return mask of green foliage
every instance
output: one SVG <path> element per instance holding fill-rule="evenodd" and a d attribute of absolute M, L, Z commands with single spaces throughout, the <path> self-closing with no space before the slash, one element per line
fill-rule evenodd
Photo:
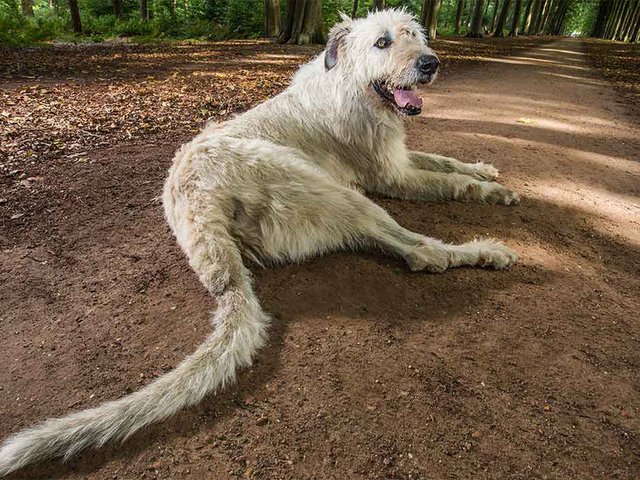
<path fill-rule="evenodd" d="M 121 18 L 115 18 L 112 0 L 79 0 L 84 37 L 79 38 L 72 33 L 67 0 L 34 0 L 35 17 L 26 18 L 22 15 L 20 0 L 0 0 L 0 43 L 16 45 L 56 39 L 68 40 L 97 39 L 121 36 L 131 36 L 148 40 L 168 38 L 217 40 L 229 38 L 254 38 L 264 35 L 264 0 L 148 0 L 149 20 L 141 20 L 139 12 L 139 0 L 121 0 Z M 587 35 L 591 32 L 598 10 L 599 0 L 572 0 L 565 24 L 565 32 L 577 35 Z M 327 29 L 339 20 L 339 11 L 351 16 L 354 0 L 323 0 L 323 21 Z M 442 0 L 438 24 L 438 35 L 451 34 L 454 30 L 458 0 Z M 422 6 L 422 0 L 386 0 L 387 7 L 402 7 L 419 16 Z M 372 8 L 374 0 L 359 0 L 357 16 L 364 17 Z M 462 16 L 462 35 L 466 30 L 466 22 L 470 9 L 477 0 L 465 0 Z M 486 12 L 484 25 L 490 26 L 496 6 L 496 0 L 489 0 L 489 7 Z M 287 0 L 280 0 L 283 19 Z"/>
<path fill-rule="evenodd" d="M 18 8 L 3 0 L 0 3 L 0 43 L 10 45 L 22 45 L 53 38 L 65 38 L 70 30 L 70 21 L 67 15 L 59 15 L 52 11 L 43 12 L 35 17 L 26 17 L 22 16 Z"/>
<path fill-rule="evenodd" d="M 596 18 L 598 12 L 599 4 L 598 0 L 573 0 L 564 26 L 566 34 L 571 34 L 581 36 L 587 36 L 591 34 Z"/>
<path fill-rule="evenodd" d="M 232 0 L 228 5 L 226 15 L 226 22 L 232 35 L 236 37 L 247 38 L 254 38 L 262 36 L 264 32 L 264 2 L 261 0 Z"/>

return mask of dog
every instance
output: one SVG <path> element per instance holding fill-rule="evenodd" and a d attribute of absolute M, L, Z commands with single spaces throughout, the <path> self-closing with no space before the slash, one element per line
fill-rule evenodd
<path fill-rule="evenodd" d="M 405 10 L 381 10 L 355 21 L 345 16 L 331 30 L 325 51 L 300 69 L 286 91 L 227 122 L 210 125 L 177 152 L 164 187 L 163 202 L 167 220 L 200 281 L 217 300 L 217 309 L 213 314 L 213 332 L 197 350 L 174 369 L 133 394 L 94 408 L 45 422 L 7 438 L 0 450 L 0 474 L 6 474 L 30 463 L 52 457 L 68 458 L 86 447 L 100 447 L 110 441 L 123 441 L 147 424 L 164 419 L 233 383 L 237 369 L 249 366 L 255 353 L 265 342 L 269 319 L 254 294 L 248 262 L 264 265 L 300 260 L 338 249 L 378 248 L 404 259 L 412 271 L 441 272 L 457 266 L 477 266 L 504 269 L 515 263 L 518 255 L 498 241 L 478 240 L 455 246 L 405 229 L 362 193 L 424 201 L 460 200 L 509 205 L 519 202 L 518 194 L 493 181 L 499 172 L 491 166 L 480 163 L 468 164 L 451 158 L 408 150 L 405 145 L 404 118 L 421 113 L 422 102 L 415 87 L 432 83 L 438 74 L 439 60 L 429 46 L 421 26 Z"/>

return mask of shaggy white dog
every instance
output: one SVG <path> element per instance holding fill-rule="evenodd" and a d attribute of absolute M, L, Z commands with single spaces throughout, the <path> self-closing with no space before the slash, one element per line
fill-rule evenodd
<path fill-rule="evenodd" d="M 492 181 L 498 172 L 489 165 L 460 163 L 454 159 L 406 150 L 403 122 L 405 116 L 420 113 L 422 102 L 415 90 L 417 84 L 429 84 L 435 79 L 439 63 L 415 20 L 404 11 L 385 10 L 355 21 L 346 18 L 332 29 L 325 52 L 300 69 L 287 91 L 226 123 L 210 125 L 177 153 L 164 190 L 165 215 L 199 279 L 218 300 L 212 335 L 174 370 L 129 396 L 22 431 L 7 439 L 0 450 L 0 474 L 6 474 L 27 464 L 53 456 L 69 457 L 87 446 L 99 447 L 111 440 L 123 440 L 147 424 L 169 416 L 233 382 L 237 368 L 249 366 L 253 356 L 264 342 L 269 318 L 259 305 L 243 257 L 260 264 L 300 260 L 331 250 L 372 246 L 404 258 L 412 270 L 443 271 L 450 267 L 473 265 L 502 269 L 516 262 L 516 253 L 496 241 L 475 241 L 459 245 L 450 245 L 403 228 L 360 191 L 412 200 L 457 200 L 509 204 L 519 201 L 517 194 Z"/>

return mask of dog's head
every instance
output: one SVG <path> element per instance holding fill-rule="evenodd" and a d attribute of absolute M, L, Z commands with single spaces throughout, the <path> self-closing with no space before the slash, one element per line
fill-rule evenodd
<path fill-rule="evenodd" d="M 354 81 L 357 87 L 366 91 L 374 106 L 389 109 L 404 115 L 415 115 L 420 113 L 422 106 L 422 99 L 414 92 L 418 84 L 430 84 L 436 79 L 440 61 L 427 44 L 427 40 L 423 30 L 412 15 L 403 10 L 390 9 L 370 13 L 366 18 L 353 20 L 343 15 L 342 21 L 331 29 L 326 49 L 324 53 L 324 63 L 327 74 L 338 75 Z"/>

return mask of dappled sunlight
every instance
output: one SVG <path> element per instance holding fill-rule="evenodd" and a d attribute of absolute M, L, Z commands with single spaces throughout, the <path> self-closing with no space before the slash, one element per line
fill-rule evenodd
<path fill-rule="evenodd" d="M 560 69 L 567 69 L 584 71 L 588 71 L 587 67 L 576 65 L 569 65 L 550 61 L 537 58 L 525 57 L 494 58 L 491 57 L 479 57 L 478 59 L 486 62 L 510 64 L 517 65 L 528 65 L 532 66 L 541 65 L 547 65 L 551 64 L 552 67 Z"/>
<path fill-rule="evenodd" d="M 573 75 L 569 75 L 551 72 L 540 72 L 541 74 L 556 77 L 568 79 L 577 81 L 584 85 L 589 85 L 598 86 L 598 87 L 607 85 L 606 82 L 586 77 L 577 76 Z"/>
<path fill-rule="evenodd" d="M 567 54 L 575 56 L 579 56 L 581 57 L 587 55 L 583 52 L 573 51 L 568 50 L 558 49 L 546 47 L 540 47 L 538 50 L 546 52 L 553 52 Z"/>
<path fill-rule="evenodd" d="M 614 168 L 626 174 L 640 176 L 640 162 L 636 159 L 626 159 L 610 154 L 605 155 L 592 152 L 586 152 L 582 150 L 572 149 L 572 154 L 575 158 L 583 161 L 587 161 L 605 168 Z M 640 179 L 638 182 L 638 187 L 640 190 Z"/>
<path fill-rule="evenodd" d="M 529 152 L 530 159 L 519 167 L 524 177 L 531 175 L 531 171 L 535 168 L 537 178 L 553 178 L 570 177 L 573 181 L 605 186 L 614 182 L 619 182 L 614 192 L 619 193 L 623 188 L 625 193 L 637 191 L 640 185 L 635 176 L 640 177 L 640 162 L 608 154 L 600 154 L 592 152 L 585 148 L 573 148 L 549 142 L 499 135 L 492 133 L 468 133 L 450 130 L 451 135 L 468 143 L 476 141 L 480 138 L 485 140 L 493 146 L 505 151 L 509 148 L 515 148 Z M 588 168 L 588 173 L 576 173 L 572 166 L 577 162 Z M 484 157 L 478 160 L 486 160 Z"/>
<path fill-rule="evenodd" d="M 636 196 L 618 194 L 586 183 L 560 180 L 536 180 L 535 182 L 531 182 L 527 192 L 527 198 L 534 198 L 560 206 L 567 207 L 581 211 L 592 216 L 590 224 L 604 235 L 618 235 L 631 245 L 640 247 L 640 205 Z"/>
<path fill-rule="evenodd" d="M 444 106 L 434 106 L 424 115 L 434 119 L 466 120 L 473 121 L 488 121 L 489 117 L 492 123 L 496 123 L 504 125 L 512 125 L 519 128 L 539 128 L 552 131 L 571 133 L 589 133 L 594 125 L 598 125 L 606 127 L 615 127 L 615 122 L 607 119 L 592 116 L 578 111 L 576 104 L 561 102 L 549 102 L 545 100 L 536 100 L 528 98 L 495 94 L 481 94 L 467 94 L 467 100 L 466 105 L 472 106 L 479 102 L 490 101 L 495 99 L 495 107 L 490 109 L 454 108 L 448 108 Z M 618 132 L 619 138 L 632 140 L 636 138 L 634 132 Z M 549 118 L 550 109 L 558 118 Z"/>
<path fill-rule="evenodd" d="M 536 240 L 529 238 L 526 242 L 526 251 L 522 252 L 519 261 L 520 265 L 532 265 L 547 270 L 556 274 L 564 274 L 573 272 L 577 272 L 583 275 L 596 276 L 598 265 L 586 260 L 578 254 L 566 251 L 566 249 L 558 249 L 556 245 L 542 240 Z"/>

